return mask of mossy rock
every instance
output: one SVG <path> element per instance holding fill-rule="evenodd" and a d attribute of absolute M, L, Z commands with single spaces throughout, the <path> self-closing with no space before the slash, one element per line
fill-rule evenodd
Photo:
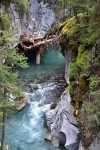
<path fill-rule="evenodd" d="M 83 67 L 87 65 L 88 58 L 89 54 L 89 52 L 90 51 L 86 50 L 84 52 L 80 54 L 79 52 L 78 55 L 76 62 L 77 65 L 82 68 Z"/>
<path fill-rule="evenodd" d="M 62 34 L 66 34 L 67 38 L 69 39 L 76 35 L 77 32 L 78 34 L 79 29 L 79 25 L 77 23 L 75 16 L 71 18 L 59 25 L 58 28 L 61 33 Z M 81 18 L 82 18 L 82 14 L 78 14 L 78 17 Z"/>
<path fill-rule="evenodd" d="M 75 17 L 73 17 L 69 19 L 65 22 L 59 26 L 59 29 L 61 29 L 61 33 L 64 34 L 66 34 L 68 39 L 69 38 L 70 38 L 74 36 L 78 30 L 78 24 L 77 26 Z"/>
<path fill-rule="evenodd" d="M 77 62 L 73 62 L 71 65 L 70 70 L 70 80 L 75 80 L 77 78 L 78 72 L 78 67 L 76 63 Z"/>

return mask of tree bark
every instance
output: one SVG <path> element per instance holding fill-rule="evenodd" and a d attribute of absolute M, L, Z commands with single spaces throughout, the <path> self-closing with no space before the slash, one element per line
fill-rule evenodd
<path fill-rule="evenodd" d="M 36 65 L 39 65 L 40 64 L 40 60 L 41 56 L 40 57 L 40 53 L 39 51 L 36 55 Z"/>
<path fill-rule="evenodd" d="M 2 121 L 2 133 L 1 146 L 1 150 L 4 150 L 5 144 L 5 128 L 6 116 L 6 111 L 4 110 L 2 114 L 3 114 Z"/>
<path fill-rule="evenodd" d="M 6 118 L 6 114 L 5 105 L 2 113 L 3 117 L 2 115 L 2 131 L 1 144 L 1 150 L 4 150 L 5 148 L 5 128 Z M 4 88 L 4 98 L 6 99 L 7 90 L 8 89 Z"/>

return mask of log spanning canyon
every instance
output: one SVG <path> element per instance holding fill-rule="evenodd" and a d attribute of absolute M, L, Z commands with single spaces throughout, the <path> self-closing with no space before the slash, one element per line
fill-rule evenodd
<path fill-rule="evenodd" d="M 38 65 L 40 64 L 41 56 L 45 51 L 46 53 L 46 48 L 47 44 L 51 43 L 52 44 L 55 42 L 56 38 L 56 37 L 57 36 L 53 35 L 47 37 L 43 36 L 39 36 L 35 37 L 34 35 L 29 35 L 29 36 L 25 33 L 23 34 L 21 34 L 20 37 L 20 43 L 18 45 L 19 49 L 24 53 L 27 53 L 29 51 L 34 51 L 36 55 L 36 64 Z"/>

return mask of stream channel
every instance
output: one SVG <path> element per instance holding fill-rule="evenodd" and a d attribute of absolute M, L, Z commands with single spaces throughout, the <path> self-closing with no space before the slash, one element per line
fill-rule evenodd
<path fill-rule="evenodd" d="M 47 51 L 44 55 L 41 60 L 41 64 L 38 66 L 35 65 L 35 60 L 34 56 L 30 53 L 29 55 L 28 53 L 29 61 L 28 59 L 29 64 L 29 68 L 20 70 L 20 81 L 24 83 L 24 84 L 27 83 L 31 85 L 31 87 L 35 84 L 33 83 L 38 83 L 38 89 L 33 91 L 26 88 L 24 91 L 27 98 L 27 104 L 25 108 L 17 113 L 16 113 L 12 115 L 7 118 L 6 131 L 6 144 L 9 145 L 10 149 L 13 150 L 62 150 L 63 148 L 54 147 L 50 142 L 48 142 L 44 141 L 44 138 L 48 132 L 46 128 L 45 129 L 43 125 L 44 121 L 44 113 L 48 110 L 50 109 L 50 105 L 53 101 L 53 97 L 54 91 L 57 87 L 56 82 L 54 82 L 59 75 L 64 75 L 64 69 L 65 67 L 64 62 L 64 58 L 60 52 L 58 51 L 54 51 L 50 46 Z M 59 90 L 58 93 L 59 95 Z"/>

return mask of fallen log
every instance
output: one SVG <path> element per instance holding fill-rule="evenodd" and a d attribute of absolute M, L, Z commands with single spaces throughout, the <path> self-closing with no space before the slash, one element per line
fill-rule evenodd
<path fill-rule="evenodd" d="M 53 39 L 48 39 L 41 41 L 40 41 L 36 43 L 34 43 L 34 47 L 35 47 L 49 43 L 53 42 L 55 39 L 56 38 L 51 38 Z"/>
<path fill-rule="evenodd" d="M 27 46 L 23 43 L 25 42 L 20 42 L 20 44 L 25 50 L 29 50 L 39 46 L 47 44 L 52 42 L 56 39 L 54 38 L 50 39 L 49 39 L 41 41 L 35 43 L 31 43 L 31 45 L 29 46 Z"/>
<path fill-rule="evenodd" d="M 34 41 L 41 40 L 42 40 L 46 37 L 42 36 L 40 37 L 36 37 L 35 36 Z"/>
<path fill-rule="evenodd" d="M 44 53 L 46 49 L 45 46 L 46 44 L 54 42 L 56 40 L 56 36 L 54 35 L 46 37 L 42 36 L 38 37 L 34 37 L 34 35 L 32 35 L 28 36 L 28 35 L 24 33 L 25 34 L 20 35 L 20 40 L 19 47 L 23 49 L 25 53 L 26 52 L 30 50 L 34 50 L 34 51 L 36 54 L 36 64 L 39 65 L 41 60 L 41 54 L 43 54 Z"/>
<path fill-rule="evenodd" d="M 57 37 L 55 36 L 57 35 L 53 35 L 46 37 L 44 36 L 34 37 L 34 41 L 46 39 L 46 38 L 49 39 Z"/>

